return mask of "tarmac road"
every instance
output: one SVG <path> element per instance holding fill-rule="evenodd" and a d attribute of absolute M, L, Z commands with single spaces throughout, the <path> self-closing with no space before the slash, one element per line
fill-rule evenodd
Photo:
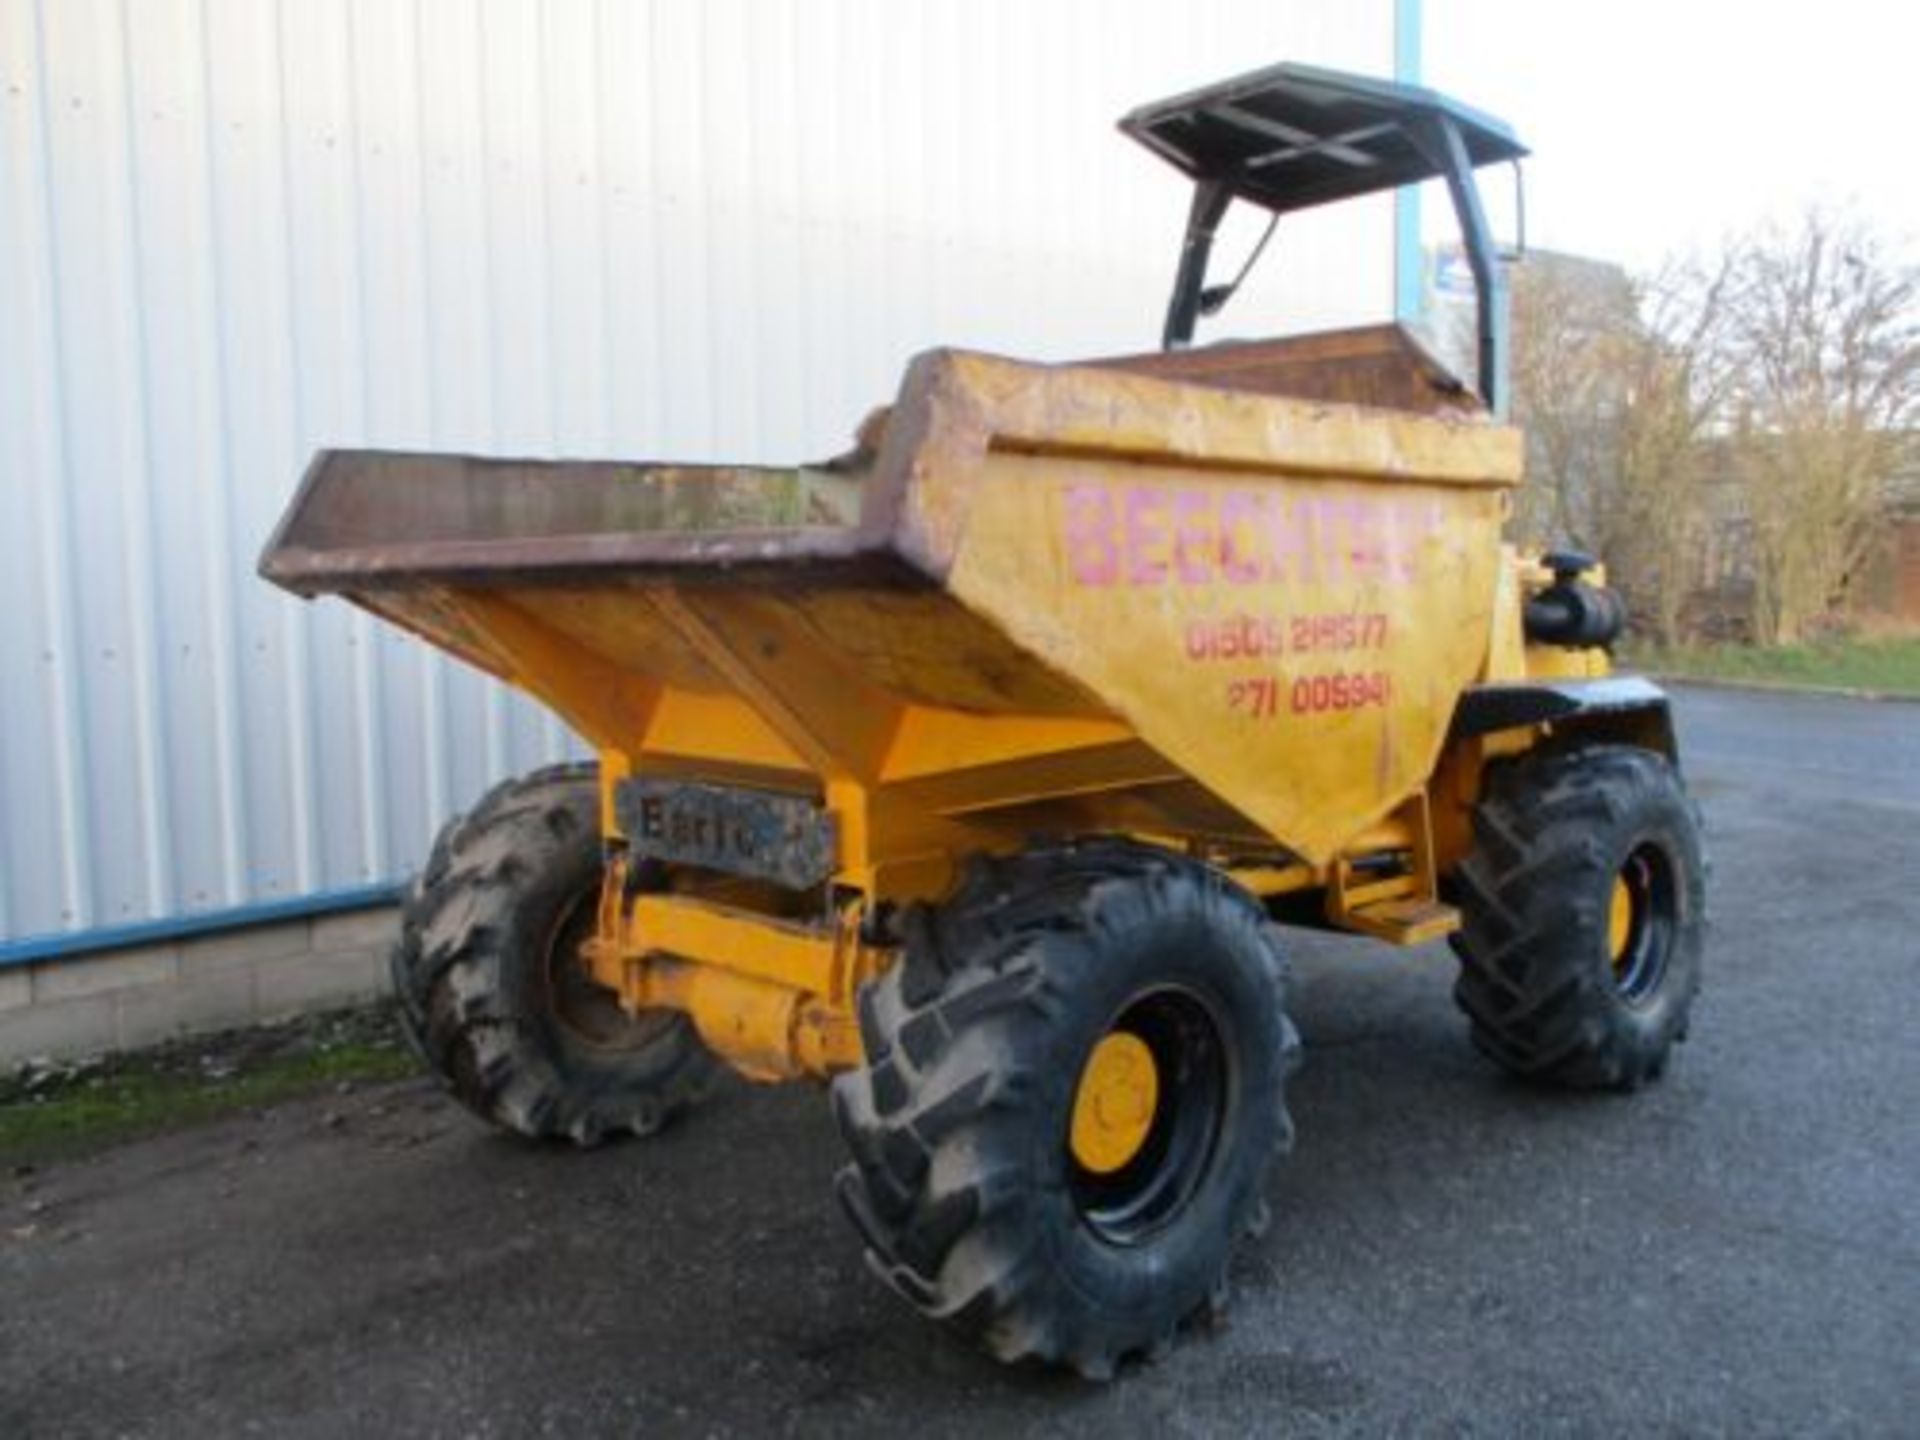
<path fill-rule="evenodd" d="M 1448 998 L 1449 958 L 1300 936 L 1296 1008 L 1310 1051 L 1292 1098 L 1301 1139 L 1274 1192 L 1275 1227 L 1242 1257 L 1232 1323 L 1108 1387 L 1002 1369 L 953 1346 L 869 1279 L 828 1191 L 840 1150 L 818 1093 L 735 1089 L 664 1138 L 583 1155 L 532 1149 L 486 1134 L 421 1082 L 360 1089 L 127 1146 L 35 1176 L 38 1212 L 0 1166 L 0 1434 L 889 1434 L 1565 1433 L 1920 1434 L 1920 707 L 1692 689 L 1680 698 L 1687 764 L 1712 826 L 1715 929 L 1695 1032 L 1663 1083 L 1633 1098 L 1542 1095 L 1502 1080 L 1472 1054 Z"/>

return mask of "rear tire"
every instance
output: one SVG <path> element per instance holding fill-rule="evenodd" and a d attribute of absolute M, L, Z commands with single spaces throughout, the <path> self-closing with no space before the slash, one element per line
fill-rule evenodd
<path fill-rule="evenodd" d="M 859 1003 L 865 1065 L 834 1082 L 835 1115 L 854 1158 L 838 1187 L 876 1271 L 913 1305 L 1007 1360 L 1036 1359 L 1105 1379 L 1127 1357 L 1159 1353 L 1182 1321 L 1224 1305 L 1228 1257 L 1237 1238 L 1264 1227 L 1269 1169 L 1292 1140 L 1282 1089 L 1299 1044 L 1283 1009 L 1281 962 L 1271 927 L 1254 901 L 1209 868 L 1136 845 L 1102 842 L 977 864 L 947 906 L 909 912 L 903 962 L 863 990 Z M 1081 1134 L 1096 1047 L 1123 1050 L 1114 1074 L 1151 1057 L 1147 1099 L 1088 1150 Z M 1140 1096 L 1124 1081 L 1104 1097 L 1126 1112 Z"/>
<path fill-rule="evenodd" d="M 1463 927 L 1451 940 L 1461 964 L 1454 997 L 1469 1018 L 1475 1046 L 1504 1068 L 1526 1078 L 1569 1087 L 1631 1089 L 1662 1074 L 1672 1045 L 1685 1036 L 1703 965 L 1705 864 L 1698 813 L 1670 763 L 1654 752 L 1629 746 L 1597 745 L 1527 756 L 1492 769 L 1474 818 L 1476 846 L 1453 878 L 1452 892 L 1463 913 Z"/>
<path fill-rule="evenodd" d="M 592 932 L 603 869 L 595 766 L 555 766 L 497 786 L 469 813 L 444 827 L 407 903 L 391 966 L 404 1029 L 432 1071 L 465 1107 L 500 1127 L 531 1138 L 565 1138 L 586 1147 L 619 1133 L 651 1134 L 702 1092 L 715 1066 L 684 1016 L 661 1013 L 627 1017 L 612 992 L 592 984 L 576 950 Z"/>

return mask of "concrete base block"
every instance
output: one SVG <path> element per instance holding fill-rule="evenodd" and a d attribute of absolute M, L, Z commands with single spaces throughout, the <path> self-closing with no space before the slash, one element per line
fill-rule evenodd
<path fill-rule="evenodd" d="M 189 976 L 235 969 L 249 970 L 260 963 L 305 955 L 311 949 L 310 922 L 304 919 L 289 921 L 210 934 L 181 943 L 182 975 Z"/>
<path fill-rule="evenodd" d="M 397 941 L 399 930 L 399 915 L 396 907 L 384 907 L 315 917 L 311 923 L 311 948 L 319 952 L 346 951 L 386 951 Z"/>
<path fill-rule="evenodd" d="M 179 974 L 179 956 L 176 946 L 168 944 L 73 957 L 36 966 L 31 976 L 36 1004 L 163 984 L 176 979 Z"/>
<path fill-rule="evenodd" d="M 69 1059 L 110 1050 L 116 1042 L 116 1008 L 114 996 L 104 994 L 29 1005 L 0 1014 L 0 1064 L 16 1064 L 35 1058 Z"/>
<path fill-rule="evenodd" d="M 252 1023 L 256 1018 L 254 976 L 241 969 L 221 973 L 184 977 L 174 983 L 121 992 L 117 997 L 117 1027 L 115 1039 L 118 1048 L 129 1049 L 196 1032 L 202 1033 Z"/>
<path fill-rule="evenodd" d="M 369 1001 L 381 997 L 387 990 L 385 949 L 316 953 L 300 959 L 262 966 L 255 974 L 257 1015 L 262 1020 L 275 1020 L 312 1010 Z"/>

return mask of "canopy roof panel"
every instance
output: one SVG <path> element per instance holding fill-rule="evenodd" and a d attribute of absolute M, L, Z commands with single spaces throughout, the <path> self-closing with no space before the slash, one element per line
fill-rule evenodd
<path fill-rule="evenodd" d="M 1284 63 L 1135 109 L 1119 122 L 1119 127 L 1195 179 L 1225 182 L 1236 196 L 1276 212 L 1293 211 L 1426 180 L 1442 172 L 1416 137 L 1422 128 L 1441 116 L 1453 122 L 1473 166 L 1520 158 L 1528 152 L 1505 123 L 1428 89 L 1292 63 Z"/>

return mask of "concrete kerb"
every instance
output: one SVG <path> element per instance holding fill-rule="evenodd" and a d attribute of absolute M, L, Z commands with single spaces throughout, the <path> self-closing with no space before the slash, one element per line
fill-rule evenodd
<path fill-rule="evenodd" d="M 1901 704 L 1920 704 L 1920 694 L 1842 687 L 1806 685 L 1656 672 L 1645 672 L 1652 679 L 1663 685 L 1750 692 L 1774 695 L 1795 695 Z"/>

